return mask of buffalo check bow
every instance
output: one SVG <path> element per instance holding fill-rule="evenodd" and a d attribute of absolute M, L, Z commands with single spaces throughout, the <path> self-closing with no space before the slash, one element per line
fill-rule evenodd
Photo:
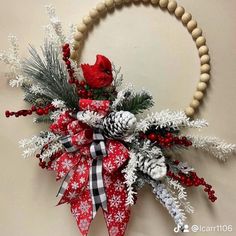
<path fill-rule="evenodd" d="M 103 136 L 101 127 L 99 128 L 94 128 L 93 135 L 93 141 L 91 145 L 90 146 L 90 153 L 93 159 L 91 169 L 90 167 L 89 178 L 90 178 L 89 182 L 91 198 L 92 198 L 93 208 L 92 218 L 94 218 L 96 214 L 96 213 L 100 206 L 105 210 L 107 210 L 107 199 L 104 186 L 102 172 L 102 158 L 108 155 L 107 154 L 104 140 L 105 142 L 104 136 Z M 78 147 L 72 143 L 72 139 L 70 135 L 68 135 L 60 139 L 60 141 L 68 153 L 69 152 L 74 152 L 78 150 Z M 67 188 L 70 178 L 73 174 L 74 170 L 72 169 L 65 177 L 57 195 L 58 196 L 63 196 L 64 193 Z"/>

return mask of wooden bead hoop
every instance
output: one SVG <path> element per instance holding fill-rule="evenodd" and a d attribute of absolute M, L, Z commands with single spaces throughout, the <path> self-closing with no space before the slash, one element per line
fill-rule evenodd
<path fill-rule="evenodd" d="M 196 20 L 192 19 L 192 15 L 186 11 L 182 6 L 178 5 L 175 0 L 105 0 L 100 2 L 83 18 L 81 23 L 77 25 L 77 30 L 74 36 L 73 49 L 71 53 L 71 59 L 78 61 L 78 51 L 81 45 L 81 43 L 84 39 L 86 34 L 89 30 L 90 26 L 99 18 L 99 16 L 115 8 L 115 7 L 119 7 L 123 4 L 142 2 L 146 4 L 149 3 L 155 6 L 159 6 L 163 10 L 167 10 L 170 14 L 174 15 L 177 19 L 182 21 L 183 24 L 188 30 L 196 44 L 199 53 L 200 63 L 200 79 L 197 85 L 197 87 L 192 100 L 189 106 L 185 110 L 185 114 L 190 117 L 194 115 L 196 111 L 199 107 L 202 100 L 204 96 L 204 92 L 206 91 L 210 77 L 210 69 L 211 71 L 210 60 L 209 49 L 206 44 L 206 38 L 202 34 L 202 29 L 198 27 Z"/>

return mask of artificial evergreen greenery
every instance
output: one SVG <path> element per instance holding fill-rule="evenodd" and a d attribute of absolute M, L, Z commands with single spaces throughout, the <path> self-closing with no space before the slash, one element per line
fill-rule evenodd
<path fill-rule="evenodd" d="M 42 97 L 45 97 L 50 100 L 57 99 L 64 101 L 67 106 L 71 108 L 77 108 L 78 96 L 74 86 L 69 84 L 67 81 L 67 74 L 65 66 L 62 63 L 60 50 L 51 44 L 45 41 L 44 47 L 41 48 L 42 52 L 42 57 L 34 47 L 30 47 L 29 51 L 31 56 L 30 58 L 25 60 L 23 66 L 24 73 L 30 78 L 32 79 L 34 83 L 39 85 L 43 91 Z M 30 90 L 28 89 L 27 93 L 26 100 L 31 101 L 33 100 L 34 96 Z"/>
<path fill-rule="evenodd" d="M 136 114 L 144 112 L 144 110 L 148 109 L 154 105 L 154 103 L 151 95 L 145 91 L 141 91 L 141 92 L 133 94 L 127 95 L 125 99 L 121 100 L 123 101 L 117 105 L 116 110 L 121 111 L 121 110 L 126 111 L 128 111 L 134 114 Z"/>
<path fill-rule="evenodd" d="M 36 106 L 45 106 L 50 103 L 51 103 L 52 99 L 46 95 L 44 94 L 36 94 L 34 93 L 30 90 L 32 85 L 24 83 L 22 86 L 23 91 L 25 92 L 24 99 L 27 102 Z"/>
<path fill-rule="evenodd" d="M 51 123 L 52 122 L 52 118 L 51 120 L 50 115 L 42 115 L 44 116 L 40 116 L 36 118 L 35 118 L 34 122 L 37 123 Z"/>

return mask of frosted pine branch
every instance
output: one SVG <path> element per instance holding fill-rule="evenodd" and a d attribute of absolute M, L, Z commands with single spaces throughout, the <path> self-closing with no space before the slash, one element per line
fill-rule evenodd
<path fill-rule="evenodd" d="M 48 144 L 50 142 L 55 141 L 60 137 L 50 132 L 42 132 L 41 131 L 40 136 L 34 136 L 32 137 L 27 139 L 23 139 L 19 141 L 19 146 L 24 149 L 22 156 L 25 158 L 33 156 L 38 150 L 42 149 L 44 145 Z"/>
<path fill-rule="evenodd" d="M 57 99 L 55 99 L 52 101 L 52 105 L 56 108 L 57 108 L 61 109 L 66 108 L 65 102 L 61 100 Z"/>
<path fill-rule="evenodd" d="M 60 142 L 56 142 L 51 144 L 50 144 L 46 150 L 40 155 L 40 157 L 44 162 L 44 160 L 48 160 L 51 156 L 60 151 L 63 150 L 63 146 Z"/>
<path fill-rule="evenodd" d="M 137 157 L 135 152 L 130 151 L 130 158 L 128 163 L 126 167 L 122 172 L 123 174 L 124 172 L 125 182 L 125 183 L 127 187 L 127 195 L 126 204 L 129 205 L 133 205 L 134 203 L 134 195 L 137 194 L 134 190 L 133 184 L 136 182 L 137 176 L 136 171 L 137 173 Z"/>
<path fill-rule="evenodd" d="M 168 178 L 167 183 L 168 187 L 172 188 L 173 190 L 177 192 L 177 197 L 182 206 L 185 210 L 187 212 L 191 214 L 194 213 L 194 209 L 191 205 L 187 200 L 187 194 L 186 190 L 178 181 L 171 179 Z"/>
<path fill-rule="evenodd" d="M 59 18 L 56 14 L 55 8 L 51 5 L 46 5 L 46 10 L 48 14 L 50 21 L 51 24 L 53 28 L 61 43 L 64 44 L 65 42 L 66 37 L 65 36 L 63 33 L 62 26 L 61 22 Z"/>
<path fill-rule="evenodd" d="M 148 128 L 152 126 L 156 126 L 158 128 L 167 128 L 165 127 L 172 128 L 176 130 L 177 130 L 183 127 L 198 128 L 202 128 L 207 126 L 208 125 L 206 121 L 204 120 L 198 120 L 190 121 L 190 118 L 186 116 L 184 112 L 182 111 L 177 112 L 175 111 L 171 111 L 168 109 L 159 112 L 153 113 L 149 115 L 138 123 L 137 129 L 144 132 L 148 130 Z"/>
<path fill-rule="evenodd" d="M 18 41 L 16 37 L 12 35 L 11 35 L 7 38 L 9 38 L 10 48 L 8 51 L 4 51 L 0 52 L 0 61 L 1 61 L 8 65 L 9 67 L 10 72 L 5 75 L 12 80 L 9 81 L 9 85 L 12 87 L 16 87 L 23 86 L 21 85 L 25 82 L 27 82 L 30 80 L 23 74 L 22 70 L 22 66 L 19 54 L 19 50 Z"/>
<path fill-rule="evenodd" d="M 214 137 L 210 137 L 192 136 L 187 136 L 187 140 L 188 139 L 192 142 L 192 146 L 197 149 L 201 149 L 207 152 L 208 152 L 220 160 L 224 161 L 228 158 L 226 157 L 231 154 L 236 152 L 236 145 L 234 144 L 228 144 L 218 138 Z"/>
<path fill-rule="evenodd" d="M 115 64 L 112 63 L 113 79 L 114 77 L 113 82 L 113 84 L 116 88 L 121 86 L 123 81 L 123 74 L 119 73 L 121 72 L 121 67 L 120 67 L 117 69 L 115 65 Z"/>
<path fill-rule="evenodd" d="M 44 89 L 38 84 L 32 84 L 32 85 L 29 89 L 30 92 L 36 95 L 39 95 L 44 94 Z"/>
<path fill-rule="evenodd" d="M 69 31 L 66 36 L 66 42 L 70 44 L 72 44 L 74 41 L 74 36 L 73 38 L 75 31 L 76 33 L 76 26 L 73 24 L 69 24 Z"/>
<path fill-rule="evenodd" d="M 137 152 L 141 153 L 141 154 L 146 156 L 150 158 L 150 159 L 164 157 L 162 151 L 159 147 L 153 145 L 150 140 L 146 140 L 148 141 L 144 141 L 142 145 L 141 145 L 137 143 L 135 144 L 137 148 L 138 146 Z"/>
<path fill-rule="evenodd" d="M 78 112 L 77 115 L 77 119 L 82 122 L 94 127 L 101 123 L 102 121 L 103 115 L 101 115 L 96 112 L 87 110 L 88 111 Z"/>
<path fill-rule="evenodd" d="M 129 86 L 125 86 L 127 87 L 118 92 L 117 97 L 113 102 L 112 105 L 112 109 L 115 110 L 116 110 L 117 107 L 122 104 L 122 103 L 126 98 L 128 96 L 130 97 L 134 95 L 135 91 L 134 93 L 134 89 L 132 85 L 127 85 Z"/>

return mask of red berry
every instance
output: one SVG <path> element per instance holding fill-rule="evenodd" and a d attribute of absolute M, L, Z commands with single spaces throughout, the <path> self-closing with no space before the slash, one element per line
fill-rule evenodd
<path fill-rule="evenodd" d="M 87 84 L 86 83 L 83 79 L 82 81 L 79 82 L 81 83 L 79 83 L 81 87 L 83 87 Z"/>
<path fill-rule="evenodd" d="M 44 113 L 46 116 L 49 112 L 49 109 L 47 107 L 44 111 Z"/>
<path fill-rule="evenodd" d="M 171 138 L 174 136 L 172 134 L 168 132 L 166 135 L 166 137 Z"/>
<path fill-rule="evenodd" d="M 156 134 L 154 133 L 152 133 L 148 135 L 148 139 L 153 142 L 156 140 Z"/>
<path fill-rule="evenodd" d="M 69 49 L 69 44 L 67 42 L 64 46 L 63 44 L 63 50 L 67 49 L 68 47 Z"/>
<path fill-rule="evenodd" d="M 88 91 L 88 97 L 90 97 L 90 99 L 93 95 L 94 94 L 90 91 Z"/>
<path fill-rule="evenodd" d="M 44 110 L 42 108 L 38 108 L 36 111 L 36 114 L 41 116 L 42 115 L 44 114 Z"/>
<path fill-rule="evenodd" d="M 76 81 L 73 79 L 69 79 L 68 83 L 69 81 L 69 84 L 72 84 Z"/>
<path fill-rule="evenodd" d="M 5 115 L 6 117 L 10 117 L 10 111 L 6 110 L 8 111 L 5 111 Z"/>
<path fill-rule="evenodd" d="M 36 107 L 33 105 L 31 108 L 32 111 L 36 111 Z"/>

